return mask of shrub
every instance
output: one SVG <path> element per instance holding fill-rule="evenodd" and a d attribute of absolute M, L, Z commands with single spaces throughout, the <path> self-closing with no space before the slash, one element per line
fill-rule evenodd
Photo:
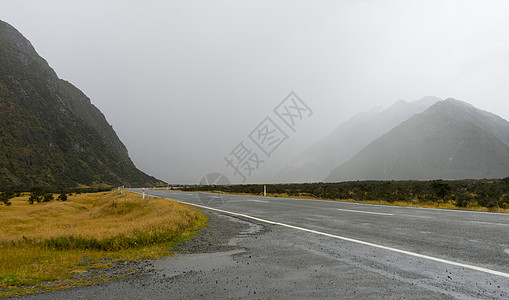
<path fill-rule="evenodd" d="M 29 197 L 28 202 L 29 204 L 33 204 L 35 202 L 39 203 L 41 202 L 41 198 L 43 198 L 36 192 L 32 192 Z"/>
<path fill-rule="evenodd" d="M 323 199 L 351 199 L 357 201 L 369 201 L 383 200 L 389 202 L 399 201 L 408 202 L 419 202 L 428 204 L 435 203 L 437 206 L 448 201 L 455 204 L 459 207 L 479 206 L 491 209 L 499 207 L 509 208 L 509 177 L 502 179 L 480 179 L 412 181 L 358 181 L 331 183 L 276 184 L 267 184 L 267 190 L 274 195 L 301 195 L 312 194 Z M 227 192 L 259 194 L 263 189 L 263 185 L 251 184 L 240 184 L 242 185 L 206 186 L 204 190 L 214 190 Z M 205 186 L 185 186 L 181 188 L 186 191 L 203 191 Z"/>
<path fill-rule="evenodd" d="M 66 201 L 68 197 L 66 193 L 62 193 L 58 196 L 57 200 L 62 201 Z"/>
<path fill-rule="evenodd" d="M 0 194 L 0 201 L 7 206 L 9 206 L 12 204 L 9 200 L 15 196 L 14 193 L 6 192 L 4 192 Z"/>
<path fill-rule="evenodd" d="M 53 194 L 49 193 L 45 193 L 43 197 L 43 202 L 49 202 L 53 200 L 54 199 Z"/>

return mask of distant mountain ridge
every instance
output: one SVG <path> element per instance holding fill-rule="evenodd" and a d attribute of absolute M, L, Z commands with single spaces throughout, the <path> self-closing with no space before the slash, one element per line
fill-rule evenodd
<path fill-rule="evenodd" d="M 403 122 L 415 115 L 422 112 L 441 99 L 431 96 L 429 96 L 417 101 L 408 102 L 401 100 L 398 101 L 387 109 L 376 108 L 370 111 L 358 114 L 349 120 L 340 125 L 330 134 L 325 138 L 314 144 L 294 159 L 276 176 L 275 181 L 282 182 L 305 182 L 322 181 L 333 169 L 351 158 L 370 143 Z"/>
<path fill-rule="evenodd" d="M 29 188 L 37 186 L 67 187 L 101 185 L 153 185 L 161 181 L 138 170 L 129 157 L 128 151 L 102 113 L 93 105 L 85 94 L 68 82 L 60 79 L 43 58 L 38 55 L 31 43 L 9 24 L 0 20 L 0 187 Z"/>
<path fill-rule="evenodd" d="M 480 110 L 467 103 L 453 99 L 448 99 L 435 104 L 425 111 L 407 120 L 367 146 L 348 161 L 334 169 L 324 181 L 379 180 L 428 179 L 456 179 L 503 178 L 509 176 L 509 122 L 491 113 Z"/>

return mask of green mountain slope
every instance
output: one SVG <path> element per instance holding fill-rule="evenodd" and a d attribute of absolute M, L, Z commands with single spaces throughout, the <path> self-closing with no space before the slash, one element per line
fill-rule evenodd
<path fill-rule="evenodd" d="M 411 118 L 388 133 L 367 146 L 350 160 L 333 170 L 325 181 L 374 180 L 433 179 L 492 178 L 501 178 L 509 176 L 509 144 L 505 141 L 509 140 L 509 123 L 496 115 L 483 111 L 463 102 L 451 99 L 437 103 L 424 112 Z"/>
<path fill-rule="evenodd" d="M 160 181 L 137 169 L 129 158 L 127 150 L 103 115 L 82 92 L 71 84 L 58 78 L 56 74 L 49 66 L 45 60 L 38 55 L 28 40 L 23 37 L 16 29 L 4 22 L 0 21 L 0 190 L 12 187 L 19 189 L 29 189 L 36 186 L 67 187 L 102 185 L 154 185 Z"/>

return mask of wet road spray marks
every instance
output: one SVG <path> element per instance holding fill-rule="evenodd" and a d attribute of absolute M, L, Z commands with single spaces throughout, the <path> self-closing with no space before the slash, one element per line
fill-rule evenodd
<path fill-rule="evenodd" d="M 301 231 L 308 232 L 332 238 L 338 239 L 385 250 L 393 252 L 407 255 L 419 258 L 468 269 L 502 277 L 509 278 L 509 273 L 502 272 L 481 267 L 460 263 L 439 258 L 390 247 L 350 238 L 331 234 L 314 230 L 277 222 L 271 221 L 247 215 L 204 206 L 195 204 L 185 203 L 187 204 L 202 208 L 250 219 L 261 222 L 273 225 L 277 225 Z"/>

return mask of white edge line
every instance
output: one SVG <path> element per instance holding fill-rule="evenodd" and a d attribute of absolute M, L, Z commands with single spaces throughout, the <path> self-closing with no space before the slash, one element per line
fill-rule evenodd
<path fill-rule="evenodd" d="M 261 222 L 299 230 L 333 238 L 381 249 L 403 254 L 424 259 L 473 270 L 507 278 L 509 278 L 509 273 L 502 272 L 481 267 L 460 263 L 439 258 L 421 254 L 399 249 L 376 244 L 359 240 L 326 233 L 309 229 L 263 219 L 239 213 L 232 212 L 200 205 L 187 203 L 172 199 L 173 200 L 189 205 L 233 215 L 251 219 Z M 159 196 L 152 196 L 154 197 L 163 198 Z"/>

